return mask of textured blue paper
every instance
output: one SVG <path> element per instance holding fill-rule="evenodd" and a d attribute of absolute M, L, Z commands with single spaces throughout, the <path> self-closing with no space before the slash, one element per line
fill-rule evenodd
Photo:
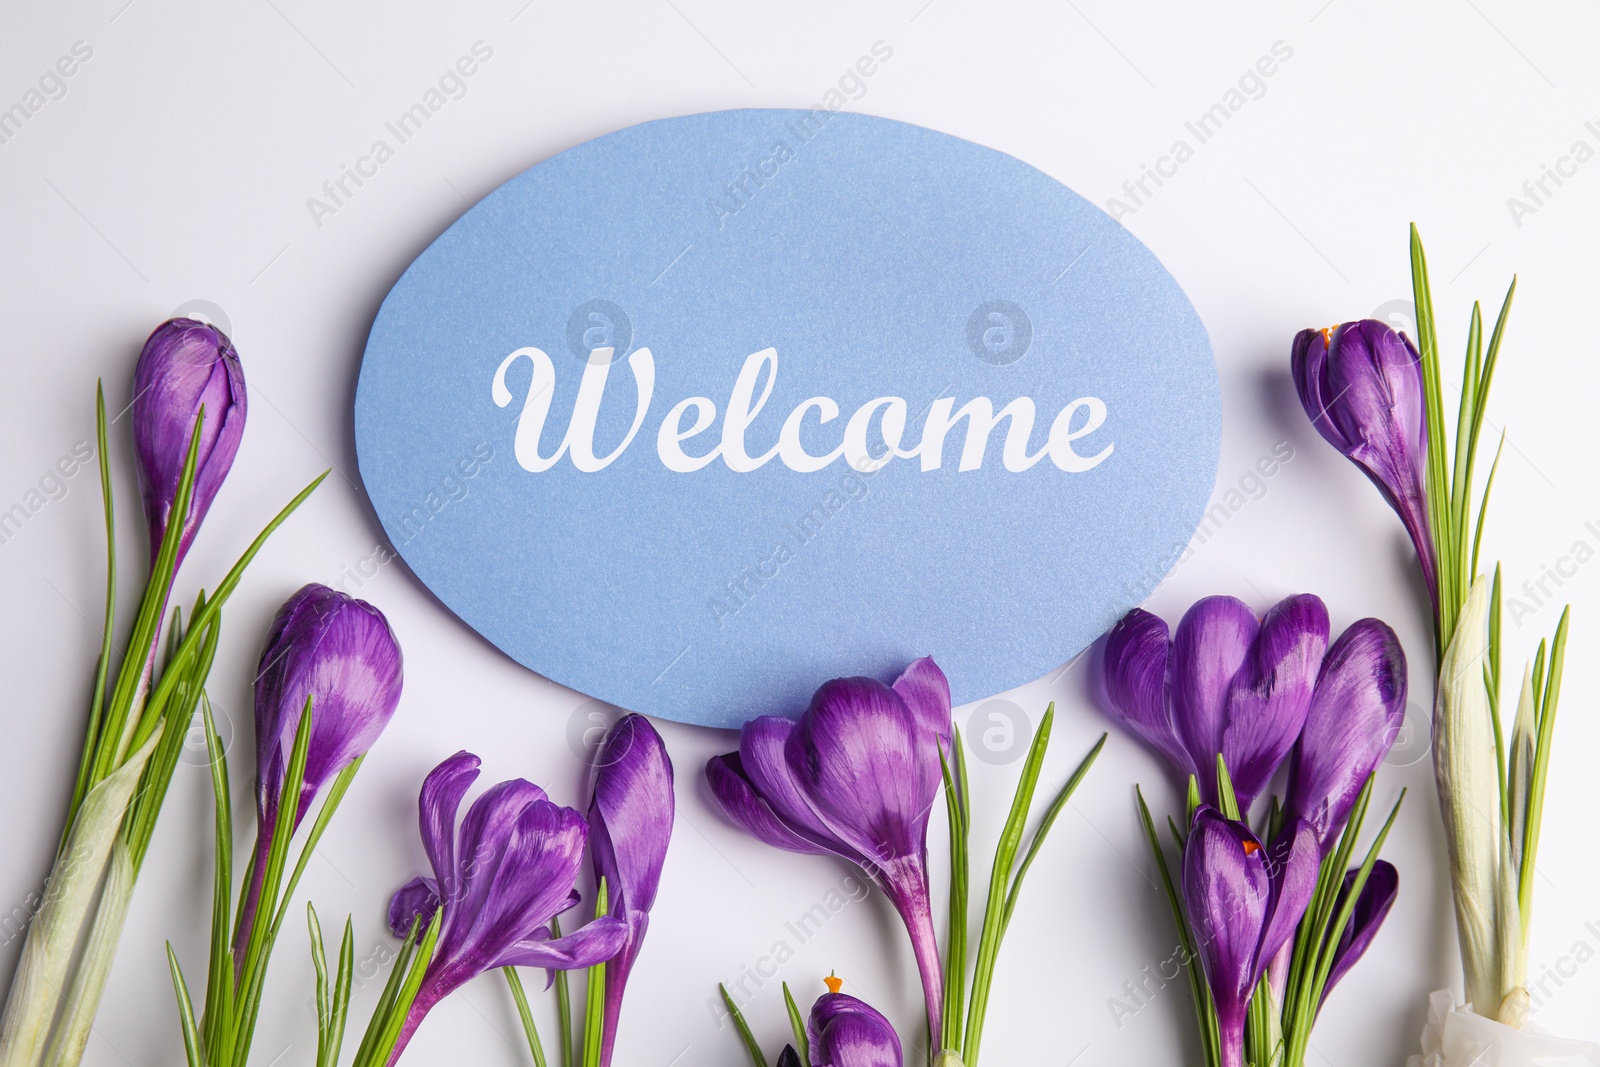
<path fill-rule="evenodd" d="M 914 657 L 931 653 L 949 674 L 956 702 L 973 701 L 1041 676 L 1079 652 L 1146 595 L 1189 540 L 1213 485 L 1219 442 L 1219 387 L 1206 332 L 1178 285 L 1144 246 L 1094 206 L 1043 173 L 1003 153 L 908 124 L 843 113 L 745 109 L 643 123 L 571 149 L 509 181 L 460 218 L 409 267 L 385 300 L 369 336 L 356 399 L 356 437 L 363 482 L 393 545 L 442 603 L 513 658 L 559 683 L 626 708 L 685 722 L 730 727 L 761 713 L 798 713 L 822 680 L 857 673 L 889 679 Z M 864 475 L 838 462 L 806 474 L 775 459 L 744 473 L 717 459 L 696 472 L 670 471 L 657 450 L 659 428 L 672 405 L 695 395 L 714 401 L 717 421 L 682 447 L 695 456 L 716 445 L 735 380 L 750 354 L 776 348 L 776 384 L 745 436 L 751 456 L 773 448 L 789 412 L 809 397 L 833 398 L 842 414 L 824 425 L 811 410 L 799 438 L 812 455 L 835 449 L 853 411 L 876 397 L 904 398 L 909 451 L 935 399 L 1033 400 L 1039 414 L 1027 452 L 1039 452 L 1058 411 L 1080 396 L 1104 401 L 1105 424 L 1072 444 L 1085 455 L 1115 446 L 1096 467 L 1069 473 L 1047 457 L 1018 472 L 1001 463 L 1008 420 L 996 426 L 978 469 L 957 470 L 968 422 L 950 431 L 939 470 L 899 457 Z M 534 363 L 523 357 L 506 369 L 507 407 L 491 396 L 495 372 L 510 353 L 531 345 L 547 353 L 556 374 L 541 453 L 562 442 L 592 347 L 612 343 L 614 351 L 594 437 L 594 452 L 610 454 L 633 424 L 637 395 L 628 353 L 649 349 L 656 374 L 648 413 L 630 447 L 604 469 L 580 472 L 569 455 L 539 473 L 520 467 L 513 446 Z M 881 453 L 878 418 L 866 438 Z"/>

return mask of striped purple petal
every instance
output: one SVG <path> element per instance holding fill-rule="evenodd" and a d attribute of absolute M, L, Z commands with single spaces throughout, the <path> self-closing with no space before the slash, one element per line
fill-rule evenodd
<path fill-rule="evenodd" d="M 1209 802 L 1215 802 L 1215 755 L 1224 752 L 1229 696 L 1234 677 L 1245 664 L 1260 628 L 1254 611 L 1234 597 L 1214 596 L 1197 601 L 1181 619 L 1174 640 L 1171 686 L 1172 715 L 1177 732 L 1199 774 L 1202 795 Z"/>
<path fill-rule="evenodd" d="M 646 934 L 673 828 L 675 802 L 672 765 L 661 737 L 643 716 L 630 713 L 613 726 L 597 755 L 596 781 L 588 817 L 592 860 L 597 880 L 604 878 L 609 894 L 608 914 L 618 917 L 626 927 L 626 938 L 606 971 L 606 994 L 602 1033 L 601 1064 L 610 1066 L 626 984 Z"/>
<path fill-rule="evenodd" d="M 1391 863 L 1379 859 L 1374 864 L 1358 898 L 1349 923 L 1341 933 L 1322 995 L 1322 1003 L 1336 984 L 1366 952 L 1388 914 L 1398 894 L 1398 873 Z M 1344 907 L 1358 870 L 1354 869 L 1347 873 L 1334 914 Z"/>
<path fill-rule="evenodd" d="M 1230 683 L 1222 750 L 1241 811 L 1247 811 L 1290 751 L 1306 719 L 1329 634 L 1328 612 L 1320 598 L 1308 594 L 1285 598 L 1268 611 L 1243 665 Z"/>
<path fill-rule="evenodd" d="M 826 993 L 815 1002 L 807 1022 L 807 1032 L 812 1067 L 903 1067 L 902 1049 L 894 1028 L 882 1014 L 863 1001 L 843 993 Z"/>
<path fill-rule="evenodd" d="M 1353 624 L 1335 642 L 1326 655 L 1301 735 L 1291 759 L 1287 811 L 1311 823 L 1325 852 L 1333 847 L 1368 776 L 1376 770 L 1394 743 L 1403 722 L 1407 693 L 1406 660 L 1394 631 L 1377 619 L 1364 619 Z"/>
<path fill-rule="evenodd" d="M 1171 645 L 1167 623 L 1144 609 L 1133 609 L 1108 633 L 1104 653 L 1104 678 L 1110 705 L 1129 729 L 1168 758 L 1183 775 L 1199 773 L 1172 720 L 1170 682 Z"/>

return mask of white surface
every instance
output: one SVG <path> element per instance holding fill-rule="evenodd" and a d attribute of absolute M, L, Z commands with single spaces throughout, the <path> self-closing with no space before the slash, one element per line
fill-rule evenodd
<path fill-rule="evenodd" d="M 550 0 L 452 4 L 249 0 L 234 6 L 99 0 L 83 5 L 11 5 L 0 19 L 0 107 L 8 107 L 79 40 L 94 55 L 0 152 L 0 317 L 6 332 L 0 411 L 0 508 L 22 500 L 55 460 L 92 435 L 93 378 L 122 398 L 140 340 L 155 322 L 197 297 L 224 308 L 247 367 L 253 410 L 240 458 L 186 567 L 183 588 L 214 580 L 263 520 L 324 465 L 340 472 L 270 544 L 234 599 L 211 693 L 234 727 L 240 808 L 247 804 L 249 676 L 270 611 L 304 580 L 339 581 L 382 537 L 355 482 L 349 411 L 359 352 L 379 299 L 413 256 L 474 200 L 526 167 L 580 141 L 647 118 L 736 106 L 808 106 L 879 39 L 895 51 L 851 108 L 919 123 L 1014 153 L 1101 203 L 1158 157 L 1280 40 L 1294 56 L 1126 222 L 1190 292 L 1211 333 L 1221 368 L 1226 422 L 1219 496 L 1283 440 L 1296 456 L 1154 595 L 1152 607 L 1172 618 L 1200 594 L 1231 591 L 1259 606 L 1296 590 L 1322 593 L 1338 625 L 1377 614 L 1401 631 L 1419 693 L 1429 684 L 1429 637 L 1399 525 L 1356 471 L 1312 434 L 1285 373 L 1293 331 L 1365 315 L 1409 294 L 1404 224 L 1423 225 L 1452 354 L 1475 296 L 1496 304 L 1513 270 L 1522 283 L 1491 419 L 1511 429 L 1489 540 L 1514 589 L 1583 543 L 1600 548 L 1592 306 L 1600 163 L 1587 162 L 1518 227 L 1505 202 L 1583 138 L 1600 82 L 1589 47 L 1600 19 L 1590 7 L 1466 0 L 1398 6 L 1360 0 L 1214 5 L 976 3 L 966 0 L 761 5 L 669 0 L 567 8 Z M 785 926 L 845 882 L 845 867 L 776 852 L 741 837 L 708 808 L 698 768 L 733 736 L 665 726 L 678 766 L 680 820 L 649 940 L 629 993 L 619 1064 L 741 1064 L 737 1041 L 706 1010 L 717 983 L 759 966 L 781 941 L 796 951 L 779 975 L 808 998 L 831 968 L 914 1034 L 920 1009 L 908 952 L 881 899 L 846 907 L 804 945 Z M 1172 952 L 1173 933 L 1138 837 L 1130 786 L 1143 781 L 1160 811 L 1177 799 L 1155 758 L 1119 733 L 1037 865 L 1000 966 L 984 1063 L 1194 1063 L 1188 995 L 1175 983 L 1118 1027 L 1107 1002 Z M 416 785 L 436 760 L 462 747 L 484 754 L 488 779 L 525 775 L 576 804 L 583 771 L 566 738 L 582 697 L 524 672 L 452 619 L 396 563 L 356 589 L 388 612 L 407 650 L 407 694 L 305 880 L 326 924 L 353 911 L 359 954 L 383 956 L 386 895 L 423 864 L 414 826 Z M 79 740 L 102 592 L 99 502 L 87 470 L 0 549 L 7 772 L 0 779 L 0 902 L 21 903 L 45 873 Z M 1600 927 L 1586 764 L 1600 742 L 1594 648 L 1600 567 L 1583 564 L 1558 592 L 1578 609 L 1540 864 L 1532 972 L 1547 1030 L 1594 1039 Z M 1401 898 L 1369 957 L 1334 994 L 1315 1037 L 1313 1063 L 1399 1065 L 1416 1046 L 1429 991 L 1454 981 L 1456 952 L 1427 761 L 1385 772 L 1379 800 L 1412 790 L 1387 854 L 1402 868 Z M 177 1062 L 182 1052 L 160 945 L 169 938 L 192 971 L 203 962 L 210 816 L 204 773 L 184 765 L 175 780 L 89 1053 L 90 1064 Z M 521 1056 L 510 998 L 489 978 L 440 1006 L 419 1033 L 406 1062 L 512 1064 Z M 480 39 L 494 56 L 347 204 L 316 226 L 306 203 Z M 279 950 L 256 1047 L 258 1063 L 312 1063 L 309 962 L 293 923 Z M 1062 712 L 1047 773 L 1058 782 L 1107 723 L 1087 703 L 1081 667 L 1010 694 L 1034 719 L 1051 698 Z M 980 851 L 988 849 L 1016 770 L 974 762 Z M 139 528 L 123 422 L 116 442 L 129 583 Z M 767 982 L 750 1014 L 771 1049 L 785 1033 L 778 983 Z M 1506 628 L 1518 658 L 1555 624 L 1558 607 Z M 370 979 L 356 994 L 361 1018 L 378 992 Z"/>

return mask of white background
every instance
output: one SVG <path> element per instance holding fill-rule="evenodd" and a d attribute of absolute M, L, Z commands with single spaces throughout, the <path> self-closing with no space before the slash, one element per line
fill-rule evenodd
<path fill-rule="evenodd" d="M 25 500 L 50 465 L 92 434 L 95 377 L 119 410 L 141 339 L 156 322 L 196 298 L 223 308 L 247 367 L 252 411 L 242 451 L 181 580 L 185 593 L 218 576 L 263 521 L 320 469 L 337 472 L 264 552 L 232 603 L 210 694 L 233 731 L 237 811 L 249 811 L 249 678 L 270 612 L 303 581 L 337 582 L 382 541 L 355 473 L 350 412 L 359 352 L 379 301 L 406 264 L 468 205 L 528 166 L 592 137 L 645 119 L 731 107 L 812 105 L 878 40 L 895 50 L 850 108 L 921 124 L 1010 152 L 1101 203 L 1155 160 L 1280 40 L 1293 57 L 1125 223 L 1174 271 L 1210 331 L 1221 372 L 1225 423 L 1218 496 L 1282 441 L 1295 456 L 1158 590 L 1151 606 L 1172 620 L 1199 595 L 1228 591 L 1261 608 L 1292 591 L 1323 594 L 1338 627 L 1377 614 L 1402 633 L 1421 704 L 1428 703 L 1430 638 L 1407 546 L 1376 492 L 1308 428 L 1286 376 L 1293 332 L 1362 316 L 1409 295 L 1405 224 L 1416 219 L 1428 240 L 1448 353 L 1458 353 L 1473 298 L 1496 305 L 1513 271 L 1522 281 L 1490 421 L 1510 435 L 1488 539 L 1515 590 L 1583 542 L 1600 549 L 1593 326 L 1600 161 L 1583 165 L 1518 225 L 1506 202 L 1581 139 L 1600 148 L 1592 7 L 1465 0 L 1398 5 L 1359 0 L 1211 4 L 938 0 L 758 5 L 699 0 L 563 5 L 554 0 L 455 3 L 99 0 L 81 4 L 12 3 L 0 17 L 0 107 L 9 107 L 80 40 L 94 55 L 0 152 L 0 509 Z M 735 1038 L 706 1008 L 719 980 L 735 981 L 785 941 L 796 953 L 778 974 L 808 1000 L 831 968 L 915 1036 L 921 1007 L 908 950 L 882 899 L 847 906 L 804 945 L 785 928 L 850 874 L 843 865 L 771 851 L 731 830 L 707 804 L 699 768 L 735 736 L 663 724 L 678 769 L 679 821 L 650 937 L 630 989 L 617 1062 L 640 1067 L 744 1062 Z M 1119 1027 L 1108 1003 L 1175 941 L 1136 826 L 1131 785 L 1143 782 L 1160 812 L 1178 796 L 1152 754 L 1117 732 L 1036 867 L 1001 961 L 983 1062 L 1099 1065 L 1195 1062 L 1188 993 L 1174 983 Z M 329 926 L 351 912 L 366 973 L 391 947 L 381 919 L 389 892 L 424 863 L 415 830 L 415 789 L 430 766 L 461 747 L 484 754 L 487 781 L 523 775 L 578 804 L 585 770 L 568 741 L 585 698 L 530 674 L 475 637 L 394 563 L 356 589 L 387 612 L 406 649 L 406 693 L 304 882 Z M 79 743 L 103 594 L 99 498 L 89 470 L 0 548 L 4 769 L 0 780 L 0 912 L 21 905 L 46 872 Z M 1365 963 L 1333 994 L 1314 1039 L 1313 1063 L 1398 1065 L 1417 1040 L 1427 991 L 1455 981 L 1457 961 L 1431 776 L 1420 739 L 1380 777 L 1380 803 L 1412 790 L 1387 854 L 1401 867 L 1401 900 Z M 1558 592 L 1577 612 L 1539 876 L 1531 975 L 1559 967 L 1536 1018 L 1552 1030 L 1598 1039 L 1600 912 L 1591 830 L 1600 565 L 1582 565 Z M 203 967 L 211 813 L 202 766 L 179 766 L 87 1058 L 93 1065 L 174 1063 L 182 1056 L 162 941 L 198 976 Z M 525 1056 L 505 988 L 487 977 L 438 1007 L 417 1036 L 407 1062 L 511 1064 Z M 494 57 L 350 202 L 316 225 L 306 202 L 480 40 Z M 294 921 L 280 946 L 255 1049 L 259 1063 L 311 1064 L 310 963 Z M 1090 704 L 1081 665 L 1007 695 L 1035 720 L 1050 699 L 1060 711 L 1045 784 L 1058 783 L 1108 722 Z M 143 551 L 125 420 L 114 428 L 128 606 Z M 979 856 L 988 849 L 1018 767 L 974 762 Z M 775 979 L 754 997 L 752 1023 L 775 1055 L 786 1029 Z M 1559 605 L 1506 627 L 1513 665 L 1556 623 Z M 359 1020 L 377 994 L 371 980 L 356 993 Z M 8 974 L 19 940 L 0 951 Z"/>

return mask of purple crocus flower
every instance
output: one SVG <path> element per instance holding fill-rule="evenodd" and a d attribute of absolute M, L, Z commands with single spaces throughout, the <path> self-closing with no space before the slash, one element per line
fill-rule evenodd
<path fill-rule="evenodd" d="M 1335 843 L 1365 782 L 1392 748 L 1403 722 L 1407 693 L 1406 661 L 1399 640 L 1391 628 L 1377 619 L 1358 620 L 1341 635 L 1327 652 L 1300 738 L 1291 757 L 1287 811 L 1310 822 L 1325 854 Z"/>
<path fill-rule="evenodd" d="M 1315 835 L 1308 823 L 1292 820 L 1268 850 L 1245 824 L 1227 819 L 1213 807 L 1203 804 L 1196 812 L 1183 853 L 1182 889 L 1185 912 L 1199 942 L 1199 953 L 1214 1002 L 1220 1032 L 1223 1067 L 1242 1067 L 1244 1031 L 1248 1004 L 1270 961 L 1292 936 L 1314 892 L 1320 861 Z"/>
<path fill-rule="evenodd" d="M 627 941 L 605 969 L 606 986 L 600 1062 L 609 1067 L 627 980 L 648 928 L 649 914 L 655 900 L 674 821 L 673 767 L 661 737 L 645 717 L 630 713 L 615 724 L 598 752 L 596 781 L 588 815 L 589 838 L 595 877 L 606 881 L 610 913 L 627 925 Z"/>
<path fill-rule="evenodd" d="M 1379 859 L 1374 864 L 1358 898 L 1349 923 L 1342 932 L 1337 944 L 1328 978 L 1322 993 L 1322 1003 L 1336 984 L 1363 956 L 1393 905 L 1398 891 L 1398 873 L 1391 863 Z M 1335 914 L 1344 907 L 1357 871 L 1352 869 L 1347 874 L 1341 894 L 1335 906 Z"/>
<path fill-rule="evenodd" d="M 815 1002 L 807 1022 L 807 1034 L 813 1067 L 903 1067 L 903 1053 L 898 1037 L 893 1027 L 883 1015 L 863 1001 L 843 993 L 829 992 Z"/>
<path fill-rule="evenodd" d="M 1321 435 L 1369 476 L 1401 519 L 1415 547 L 1430 592 L 1437 601 L 1436 567 L 1425 499 L 1427 442 L 1420 355 L 1407 337 L 1381 321 L 1370 319 L 1345 323 L 1332 330 L 1302 330 L 1294 340 L 1291 357 L 1292 372 L 1301 403 Z"/>
<path fill-rule="evenodd" d="M 442 925 L 431 960 L 404 1023 L 389 1063 L 396 1061 L 426 1014 L 437 1002 L 476 975 L 507 965 L 563 970 L 580 969 L 612 958 L 626 943 L 629 927 L 617 917 L 603 916 L 559 939 L 551 939 L 551 920 L 577 902 L 573 888 L 581 869 L 588 828 L 580 812 L 551 802 L 541 788 L 521 779 L 498 783 L 475 800 L 457 829 L 457 816 L 463 796 L 479 774 L 480 760 L 462 751 L 442 762 L 424 781 L 419 800 L 421 837 L 435 876 L 415 879 L 397 891 L 388 911 L 392 931 L 403 937 L 417 916 L 429 923 L 436 909 L 443 907 Z"/>
<path fill-rule="evenodd" d="M 245 384 L 239 357 L 228 337 L 211 325 L 182 317 L 162 323 L 147 339 L 136 366 L 131 411 L 134 441 L 139 463 L 142 496 L 149 530 L 151 559 L 155 558 L 168 525 L 196 421 L 203 405 L 206 417 L 200 435 L 195 482 L 188 513 L 183 522 L 176 559 L 180 564 L 235 458 L 244 429 L 247 407 Z"/>
<path fill-rule="evenodd" d="M 1242 811 L 1265 787 L 1299 735 L 1310 705 L 1329 632 L 1327 610 L 1320 599 L 1309 594 L 1289 597 L 1275 605 L 1260 622 L 1252 610 L 1233 597 L 1215 596 L 1198 601 L 1183 617 L 1171 642 L 1163 620 L 1139 608 L 1127 614 L 1109 634 L 1104 654 L 1106 690 L 1112 707 L 1129 729 L 1162 752 L 1185 775 L 1195 774 L 1205 801 L 1216 803 L 1216 757 L 1223 754 Z"/>
<path fill-rule="evenodd" d="M 257 743 L 257 800 L 260 813 L 275 817 L 286 769 L 307 697 L 312 699 L 312 733 L 296 819 L 296 826 L 320 790 L 374 743 L 394 713 L 402 688 L 402 652 L 383 614 L 370 604 L 323 585 L 311 582 L 292 595 L 278 611 L 261 654 L 255 688 L 255 716 Z"/>
<path fill-rule="evenodd" d="M 308 696 L 312 702 L 312 726 L 305 771 L 292 826 L 298 827 L 318 793 L 374 743 L 394 713 L 402 688 L 402 652 L 383 614 L 372 605 L 313 582 L 301 588 L 278 610 L 261 655 L 255 686 L 257 851 L 252 884 L 243 908 L 236 941 L 241 966 L 278 819 L 287 768 Z"/>
<path fill-rule="evenodd" d="M 712 758 L 706 770 L 712 790 L 728 817 L 752 836 L 789 851 L 842 857 L 860 866 L 888 896 L 908 930 L 922 980 L 930 1035 L 941 1033 L 943 981 L 931 910 L 926 842 L 929 817 L 942 785 L 940 750 L 949 751 L 952 733 L 948 682 L 930 657 L 912 663 L 891 687 L 869 678 L 836 679 L 821 686 L 799 721 L 776 716 L 760 717 L 743 726 L 738 752 Z"/>

